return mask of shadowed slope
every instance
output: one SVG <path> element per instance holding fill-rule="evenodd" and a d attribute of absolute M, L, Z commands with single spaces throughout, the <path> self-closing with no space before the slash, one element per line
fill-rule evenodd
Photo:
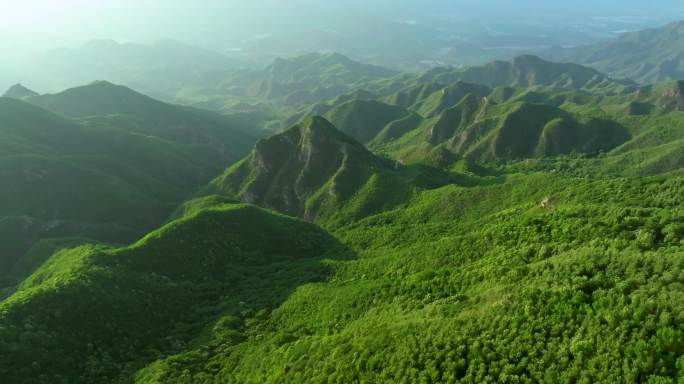
<path fill-rule="evenodd" d="M 343 251 L 330 236 L 313 225 L 245 205 L 221 205 L 199 211 L 168 224 L 128 248 L 114 249 L 92 245 L 61 251 L 53 256 L 20 286 L 16 293 L 0 305 L 0 375 L 9 383 L 17 383 L 37 372 L 46 380 L 57 382 L 67 376 L 70 383 L 129 381 L 135 369 L 166 354 L 184 350 L 188 342 L 206 327 L 218 321 L 220 331 L 238 341 L 244 339 L 241 330 L 244 318 L 258 311 L 267 311 L 276 306 L 299 284 L 323 280 L 329 271 L 321 262 L 322 257 L 339 255 Z"/>
<path fill-rule="evenodd" d="M 26 101 L 59 114 L 74 118 L 88 118 L 91 124 L 101 127 L 114 127 L 134 133 L 149 135 L 187 145 L 195 145 L 202 148 L 197 154 L 216 157 L 227 163 L 240 158 L 255 141 L 259 134 L 254 126 L 243 126 L 244 121 L 212 112 L 164 103 L 141 94 L 123 86 L 119 86 L 103 81 L 98 81 L 88 85 L 69 89 L 60 93 L 30 97 Z"/>
<path fill-rule="evenodd" d="M 385 104 L 378 101 L 356 99 L 337 106 L 325 115 L 334 126 L 347 135 L 362 143 L 367 143 L 371 141 L 390 123 L 408 117 L 411 113 L 402 107 Z"/>

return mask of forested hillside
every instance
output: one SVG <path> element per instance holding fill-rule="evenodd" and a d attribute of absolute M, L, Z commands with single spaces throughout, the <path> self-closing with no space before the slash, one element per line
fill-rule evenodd
<path fill-rule="evenodd" d="M 29 94 L 19 100 L 7 97 L 0 98 L 0 172 L 3 181 L 0 185 L 0 240 L 4 245 L 0 251 L 0 286 L 4 287 L 17 282 L 28 272 L 27 265 L 37 266 L 50 255 L 36 256 L 32 249 L 43 239 L 64 238 L 85 238 L 114 243 L 128 243 L 164 222 L 177 205 L 191 196 L 225 167 L 245 154 L 262 133 L 257 125 L 241 118 L 221 115 L 162 103 L 125 88 L 106 83 L 95 83 L 54 95 Z M 57 112 L 53 113 L 28 103 L 42 105 Z M 15 92 L 8 92 L 8 96 L 21 96 Z"/>
<path fill-rule="evenodd" d="M 328 53 L 279 60 L 265 70 L 232 75 L 214 89 L 225 114 L 163 103 L 126 88 L 102 81 L 45 96 L 16 85 L 0 101 L 0 286 L 0 378 L 6 383 L 498 383 L 681 383 L 684 378 L 684 87 L 680 80 L 640 86 L 579 65 L 551 63 L 529 55 L 472 68 L 437 68 L 421 73 L 396 73 Z"/>

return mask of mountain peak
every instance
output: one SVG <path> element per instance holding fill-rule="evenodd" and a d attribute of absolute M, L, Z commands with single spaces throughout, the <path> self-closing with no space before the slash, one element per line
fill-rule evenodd
<path fill-rule="evenodd" d="M 13 98 L 21 100 L 39 95 L 38 93 L 31 90 L 21 84 L 15 84 L 8 89 L 3 95 L 3 97 Z"/>
<path fill-rule="evenodd" d="M 36 105 L 69 117 L 82 117 L 102 115 L 129 114 L 133 111 L 138 112 L 163 104 L 127 87 L 113 84 L 107 81 L 99 80 L 87 85 L 71 88 L 55 94 L 49 94 L 33 97 L 29 101 Z"/>
<path fill-rule="evenodd" d="M 358 62 L 337 53 L 313 53 L 295 57 L 275 59 L 263 72 L 263 76 L 255 87 L 257 95 L 273 99 L 280 99 L 286 104 L 314 103 L 333 98 L 341 94 L 352 91 L 366 82 L 387 78 L 396 74 L 393 70 L 369 64 Z"/>
<path fill-rule="evenodd" d="M 306 119 L 285 132 L 260 141 L 249 156 L 229 169 L 212 183 L 213 192 L 238 197 L 243 201 L 259 205 L 282 212 L 312 220 L 324 215 L 323 210 L 332 210 L 327 214 L 334 214 L 342 203 L 352 197 L 368 180 L 372 175 L 382 173 L 388 168 L 383 161 L 372 154 L 362 145 L 338 130 L 327 120 L 319 116 L 313 116 Z"/>
<path fill-rule="evenodd" d="M 351 58 L 338 52 L 330 52 L 322 54 L 322 58 L 334 62 L 339 62 L 348 63 L 355 62 Z"/>
<path fill-rule="evenodd" d="M 110 87 L 117 87 L 117 85 L 105 80 L 96 80 L 87 85 L 87 86 L 91 86 Z"/>
<path fill-rule="evenodd" d="M 362 145 L 341 131 L 325 118 L 321 116 L 310 116 L 302 120 L 299 124 L 293 128 L 298 131 L 300 138 L 300 143 L 308 150 L 318 151 L 324 147 L 330 147 L 325 150 L 336 150 L 345 145 L 351 145 L 357 147 L 361 150 L 365 151 Z"/>
<path fill-rule="evenodd" d="M 321 116 L 312 116 L 304 118 L 300 124 L 301 129 L 305 131 L 317 131 L 330 133 L 339 134 L 339 132 L 336 127 L 331 124 L 328 120 Z"/>

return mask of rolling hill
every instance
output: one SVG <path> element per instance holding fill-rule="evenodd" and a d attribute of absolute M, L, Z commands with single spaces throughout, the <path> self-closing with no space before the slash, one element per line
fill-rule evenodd
<path fill-rule="evenodd" d="M 333 98 L 358 88 L 367 83 L 392 77 L 396 72 L 380 67 L 354 61 L 343 55 L 336 53 L 315 53 L 289 58 L 278 58 L 263 70 L 239 71 L 227 77 L 221 85 L 222 89 L 237 97 L 255 98 L 269 100 L 285 105 L 295 105 L 313 103 Z"/>
<path fill-rule="evenodd" d="M 326 118 L 336 127 L 341 131 L 349 136 L 362 143 L 368 143 L 381 133 L 382 130 L 389 124 L 395 121 L 410 118 L 411 112 L 401 107 L 387 104 L 373 100 L 354 99 L 337 106 L 325 114 Z"/>
<path fill-rule="evenodd" d="M 631 139 L 632 133 L 625 127 L 617 114 L 601 116 L 590 106 L 602 98 L 617 104 L 624 103 L 630 96 L 606 96 L 590 95 L 581 91 L 504 87 L 492 88 L 458 81 L 454 84 L 415 94 L 415 87 L 375 100 L 357 99 L 331 107 L 325 115 L 338 127 L 375 150 L 400 161 L 437 163 L 444 167 L 443 161 L 453 161 L 463 158 L 485 162 L 495 162 L 576 154 L 594 154 L 611 150 Z M 678 102 L 676 88 L 659 88 L 652 90 L 642 89 L 630 95 L 641 101 L 632 101 L 632 106 L 649 104 L 648 99 L 668 111 Z M 412 104 L 407 108 L 386 103 Z"/>
<path fill-rule="evenodd" d="M 105 81 L 97 81 L 88 85 L 69 89 L 59 93 L 36 96 L 24 99 L 28 102 L 62 115 L 73 118 L 88 118 L 92 124 L 110 126 L 136 133 L 157 137 L 186 145 L 201 147 L 203 152 L 222 159 L 228 163 L 240 158 L 260 134 L 258 127 L 246 124 L 238 118 L 202 110 L 178 106 L 161 102 L 122 86 L 115 85 Z"/>
<path fill-rule="evenodd" d="M 594 180 L 557 174 L 518 174 L 494 185 L 473 187 L 450 185 L 420 193 L 406 206 L 374 215 L 334 230 L 332 236 L 312 225 L 250 206 L 225 204 L 215 197 L 188 203 L 185 215 L 129 247 L 114 249 L 91 244 L 58 252 L 20 286 L 18 291 L 0 305 L 0 373 L 12 383 L 33 376 L 37 383 L 68 378 L 69 382 L 206 383 L 218 381 L 254 383 L 337 381 L 506 381 L 515 376 L 521 381 L 568 382 L 579 379 L 594 382 L 665 380 L 679 375 L 681 286 L 675 282 L 681 272 L 682 216 L 672 216 L 681 200 L 681 174 L 637 179 Z M 540 207 L 539 202 L 552 195 L 554 206 Z M 625 367 L 614 366 L 615 359 L 625 361 Z"/>
<path fill-rule="evenodd" d="M 215 329 L 211 334 L 236 342 L 245 339 L 240 328 L 250 315 L 277 306 L 299 285 L 324 280 L 329 273 L 324 258 L 350 256 L 330 235 L 312 225 L 250 206 L 225 204 L 195 211 L 170 223 L 129 247 L 115 248 L 89 244 L 59 251 L 19 286 L 17 292 L 0 304 L 0 372 L 6 382 L 19 382 L 38 373 L 41 378 L 32 382 L 68 380 L 73 383 L 128 381 L 130 373 L 166 354 L 182 351 L 206 329 Z M 26 314 L 31 314 L 30 326 L 26 321 Z M 8 345 L 14 345 L 12 352 L 8 354 Z"/>
<path fill-rule="evenodd" d="M 247 132 L 249 125 L 239 126 L 239 121 L 213 114 L 160 103 L 122 87 L 98 83 L 57 95 L 28 97 L 27 102 L 50 104 L 55 110 L 80 111 L 89 118 L 72 119 L 53 113 L 24 101 L 4 97 L 0 99 L 0 183 L 0 233 L 4 247 L 0 254 L 1 275 L 4 280 L 15 281 L 19 276 L 9 276 L 13 267 L 34 244 L 43 239 L 62 237 L 89 237 L 106 242 L 129 242 L 162 223 L 178 204 L 218 174 L 232 161 L 247 153 L 254 140 Z"/>
<path fill-rule="evenodd" d="M 460 81 L 494 87 L 504 86 L 517 87 L 543 86 L 558 89 L 590 90 L 596 92 L 622 92 L 634 88 L 635 84 L 629 80 L 618 80 L 610 78 L 591 68 L 575 64 L 550 62 L 533 55 L 516 56 L 512 61 L 496 61 L 480 66 L 459 69 L 444 67 L 439 67 L 428 71 L 419 77 L 418 82 L 423 83 L 433 83 L 448 84 Z"/>

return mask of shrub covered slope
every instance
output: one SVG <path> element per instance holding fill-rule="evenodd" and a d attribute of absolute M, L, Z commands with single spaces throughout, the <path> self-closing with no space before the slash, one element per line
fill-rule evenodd
<path fill-rule="evenodd" d="M 62 227 L 111 216 L 120 231 L 154 215 L 156 207 L 173 219 L 130 246 L 105 245 L 71 234 L 38 242 L 11 266 L 19 284 L 0 293 L 0 377 L 10 383 L 538 383 L 680 383 L 684 377 L 684 106 L 680 81 L 637 87 L 579 66 L 548 63 L 528 56 L 512 61 L 468 70 L 435 70 L 422 76 L 402 75 L 391 78 L 373 68 L 337 67 L 336 74 L 346 80 L 347 68 L 368 71 L 368 90 L 335 95 L 323 103 L 292 110 L 293 127 L 257 143 L 247 156 L 228 167 L 183 204 L 178 197 L 191 189 L 160 164 L 131 155 L 119 169 L 109 161 L 80 162 L 85 150 L 74 145 L 95 146 L 107 116 L 75 122 L 17 100 L 0 99 L 1 108 L 27 109 L 60 134 L 60 140 L 45 139 L 46 131 L 29 129 L 17 122 L 2 132 L 0 173 L 12 175 L 1 208 L 0 234 L 28 236 L 29 228 L 47 232 L 58 209 Z M 141 148 L 157 148 L 153 158 L 190 158 L 187 177 L 209 165 L 208 159 L 189 155 L 180 139 L 143 136 Z M 25 185 L 57 184 L 52 173 L 67 181 L 59 186 L 84 195 L 76 207 L 71 199 L 50 200 Z M 287 84 L 268 82 L 269 93 L 310 80 L 300 61 L 282 61 L 277 72 L 295 76 Z M 342 58 L 326 55 L 306 59 L 313 74 Z M 119 204 L 91 205 L 88 190 L 107 200 Z M 141 136 L 143 130 L 114 129 L 119 137 Z M 22 188 L 25 200 L 8 188 Z"/>

